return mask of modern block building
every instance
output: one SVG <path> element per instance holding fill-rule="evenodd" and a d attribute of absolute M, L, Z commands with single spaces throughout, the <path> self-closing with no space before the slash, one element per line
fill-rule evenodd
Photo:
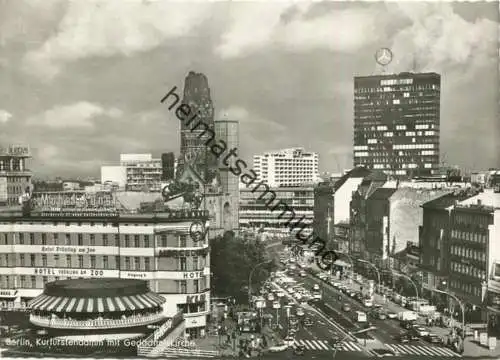
<path fill-rule="evenodd" d="M 390 75 L 364 76 L 354 77 L 354 165 L 363 165 L 373 169 L 378 169 L 395 176 L 408 177 L 434 175 L 439 168 L 440 101 L 440 75 L 436 73 L 401 73 Z"/>
<path fill-rule="evenodd" d="M 272 206 L 279 201 L 286 203 L 294 212 L 295 222 L 304 217 L 300 224 L 305 224 L 304 231 L 301 232 L 305 236 L 312 233 L 312 228 L 314 209 L 314 187 L 294 187 L 282 188 L 270 188 L 276 195 L 276 201 L 271 204 L 271 208 L 266 205 L 271 196 L 266 196 L 259 199 L 264 193 L 258 190 L 253 193 L 251 188 L 240 189 L 239 218 L 239 223 L 240 229 L 262 229 L 262 231 L 275 234 L 278 233 L 290 234 L 290 226 L 286 223 L 290 221 L 290 214 L 280 217 L 282 210 L 271 211 Z"/>
<path fill-rule="evenodd" d="M 30 148 L 22 145 L 10 145 L 4 148 L 0 147 L 0 206 L 2 206 L 18 204 L 19 197 L 24 193 L 27 186 L 31 186 L 32 173 L 26 166 L 27 159 L 31 158 Z"/>
<path fill-rule="evenodd" d="M 164 310 L 166 316 L 170 317 L 182 310 L 186 321 L 186 331 L 192 337 L 202 336 L 205 332 L 206 320 L 210 307 L 210 257 L 207 236 L 195 241 L 190 234 L 191 226 L 208 229 L 209 225 L 208 210 L 171 210 L 163 212 L 138 212 L 139 205 L 120 199 L 121 194 L 106 192 L 92 194 L 81 192 L 63 192 L 59 193 L 33 193 L 34 208 L 28 215 L 17 209 L 0 212 L 0 301 L 4 306 L 24 304 L 42 293 L 45 284 L 54 280 L 100 278 L 122 278 L 147 280 L 150 289 L 166 299 Z M 126 202 L 131 208 L 124 208 Z"/>
<path fill-rule="evenodd" d="M 120 166 L 125 167 L 126 175 L 126 191 L 148 191 L 159 192 L 161 188 L 162 164 L 161 159 L 157 159 L 153 158 L 152 154 L 120 154 Z"/>
<path fill-rule="evenodd" d="M 290 148 L 273 152 L 269 152 L 262 155 L 254 155 L 253 160 L 253 170 L 257 173 L 259 181 L 263 181 L 272 187 L 303 186 L 307 184 L 313 184 L 319 181 L 319 157 L 317 153 L 311 152 L 307 152 L 302 148 Z"/>

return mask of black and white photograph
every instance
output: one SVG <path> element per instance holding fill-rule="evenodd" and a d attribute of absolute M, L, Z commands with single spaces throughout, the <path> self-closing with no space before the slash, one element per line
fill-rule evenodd
<path fill-rule="evenodd" d="M 500 3 L 496 1 L 136 0 L 0 0 L 0 359 L 176 359 L 349 360 L 386 358 L 407 360 L 500 359 Z"/>

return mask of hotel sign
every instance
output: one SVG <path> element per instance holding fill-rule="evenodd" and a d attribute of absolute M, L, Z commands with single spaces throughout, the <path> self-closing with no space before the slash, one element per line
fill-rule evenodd
<path fill-rule="evenodd" d="M 189 304 L 204 303 L 206 300 L 205 294 L 201 294 L 199 295 L 195 295 L 189 296 L 189 294 L 186 298 L 186 303 Z"/>
<path fill-rule="evenodd" d="M 116 210 L 115 200 L 110 192 L 99 192 L 95 193 L 75 192 L 57 192 L 33 193 L 31 198 L 34 209 L 44 211 L 52 211 L 56 210 L 63 211 L 72 211 L 76 210 L 85 212 L 86 211 L 90 211 Z"/>
<path fill-rule="evenodd" d="M 42 246 L 41 248 L 41 252 L 56 253 L 65 253 L 70 254 L 72 253 L 77 254 L 75 253 L 84 254 L 89 254 L 96 253 L 96 249 L 95 248 L 87 247 L 80 247 L 60 246 Z"/>
<path fill-rule="evenodd" d="M 60 268 L 34 268 L 34 275 L 53 276 L 63 276 L 94 277 L 108 277 L 107 272 L 103 270 L 87 269 L 82 269 Z"/>

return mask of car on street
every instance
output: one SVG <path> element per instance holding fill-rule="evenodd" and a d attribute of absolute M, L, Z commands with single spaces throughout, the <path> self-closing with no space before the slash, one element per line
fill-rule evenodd
<path fill-rule="evenodd" d="M 302 277 L 306 277 L 307 273 L 306 275 L 306 271 L 302 270 L 301 272 L 300 270 L 300 276 Z"/>
<path fill-rule="evenodd" d="M 339 282 L 335 281 L 332 280 L 330 283 L 333 287 L 338 288 L 341 284 Z"/>
<path fill-rule="evenodd" d="M 387 315 L 388 318 L 391 319 L 395 319 L 397 318 L 397 314 L 393 312 L 388 312 Z"/>
<path fill-rule="evenodd" d="M 351 308 L 350 304 L 346 303 L 345 302 L 342 306 L 342 310 L 345 312 L 349 312 L 351 309 Z"/>
<path fill-rule="evenodd" d="M 367 323 L 367 317 L 365 312 L 357 311 L 356 312 L 356 321 L 359 322 Z"/>
<path fill-rule="evenodd" d="M 283 343 L 278 343 L 278 344 L 269 348 L 269 351 L 272 352 L 282 352 L 287 350 L 289 346 L 286 343 L 282 342 Z"/>
<path fill-rule="evenodd" d="M 414 322 L 412 321 L 407 321 L 405 320 L 400 322 L 400 326 L 405 329 L 408 330 L 412 329 L 414 326 Z"/>
<path fill-rule="evenodd" d="M 403 334 L 398 335 L 396 339 L 402 344 L 409 343 L 411 341 L 411 337 L 407 333 L 403 333 Z"/>
<path fill-rule="evenodd" d="M 415 332 L 419 335 L 418 336 L 423 338 L 429 335 L 431 333 L 426 328 L 419 326 L 415 326 L 417 327 L 414 327 Z"/>
<path fill-rule="evenodd" d="M 309 318 L 307 316 L 304 320 L 304 326 L 308 327 L 313 325 L 313 321 Z"/>
<path fill-rule="evenodd" d="M 296 312 L 296 315 L 299 316 L 304 316 L 305 314 L 303 309 L 302 308 L 298 308 Z"/>
<path fill-rule="evenodd" d="M 318 284 L 314 284 L 313 286 L 313 290 L 320 290 L 320 288 Z"/>
<path fill-rule="evenodd" d="M 378 357 L 392 357 L 398 355 L 397 353 L 391 350 L 387 349 L 373 349 L 375 350 L 371 350 L 371 352 L 376 353 L 374 354 Z"/>
<path fill-rule="evenodd" d="M 366 299 L 363 299 L 363 305 L 366 307 L 371 307 L 373 306 L 373 302 L 372 299 L 368 298 L 364 298 Z"/>
<path fill-rule="evenodd" d="M 443 342 L 441 338 L 441 337 L 436 334 L 431 333 L 424 337 L 424 340 L 433 344 L 439 344 Z"/>

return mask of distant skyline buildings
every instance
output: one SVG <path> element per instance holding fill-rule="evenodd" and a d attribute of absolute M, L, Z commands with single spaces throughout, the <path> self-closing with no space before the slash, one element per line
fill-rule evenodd
<path fill-rule="evenodd" d="M 441 76 L 436 73 L 405 73 L 370 76 L 359 76 L 354 78 L 354 147 L 353 152 L 354 166 L 363 165 L 370 169 L 380 170 L 390 175 L 403 176 L 427 176 L 437 174 L 440 166 L 440 100 Z"/>

